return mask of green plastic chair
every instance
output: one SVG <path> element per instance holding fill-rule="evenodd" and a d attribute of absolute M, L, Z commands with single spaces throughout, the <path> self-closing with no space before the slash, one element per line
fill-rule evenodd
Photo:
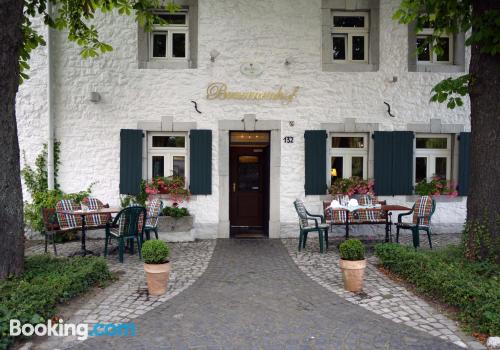
<path fill-rule="evenodd" d="M 325 219 L 322 215 L 310 214 L 306 209 L 303 202 L 298 199 L 293 202 L 299 218 L 299 225 L 300 229 L 298 250 L 301 251 L 301 249 L 305 248 L 307 237 L 309 232 L 318 232 L 320 249 L 320 253 L 324 253 L 324 241 L 326 244 L 326 249 L 328 249 L 328 233 L 329 225 L 325 223 Z M 309 220 L 314 220 L 314 225 L 309 224 Z M 320 219 L 320 223 L 318 223 L 318 219 Z"/>
<path fill-rule="evenodd" d="M 139 206 L 131 206 L 120 211 L 114 219 L 112 223 L 107 223 L 105 228 L 106 232 L 105 246 L 104 251 L 104 256 L 107 256 L 108 250 L 108 245 L 111 239 L 117 239 L 119 243 L 119 260 L 122 264 L 126 241 L 130 243 L 131 254 L 133 254 L 134 239 L 136 240 L 140 259 L 142 259 L 141 251 L 142 245 L 142 238 L 144 230 L 146 214 L 146 208 Z"/>
<path fill-rule="evenodd" d="M 420 239 L 419 235 L 421 230 L 427 233 L 430 249 L 432 249 L 431 234 L 431 218 L 435 210 L 436 204 L 435 200 L 428 196 L 420 196 L 413 206 L 411 211 L 404 213 L 398 215 L 398 221 L 396 224 L 396 242 L 399 243 L 399 237 L 400 229 L 409 230 L 413 231 L 412 232 L 413 245 L 416 250 L 420 245 Z M 412 223 L 402 222 L 402 217 L 413 214 L 413 218 Z"/>

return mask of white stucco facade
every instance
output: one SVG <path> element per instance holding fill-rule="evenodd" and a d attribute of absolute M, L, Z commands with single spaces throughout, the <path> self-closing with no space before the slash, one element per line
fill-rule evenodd
<path fill-rule="evenodd" d="M 440 119 L 442 125 L 451 124 L 463 125 L 464 131 L 470 130 L 470 107 L 467 99 L 463 108 L 448 110 L 446 106 L 429 102 L 431 88 L 450 73 L 408 72 L 408 28 L 390 19 L 400 1 L 380 0 L 379 69 L 375 72 L 322 72 L 321 0 L 284 0 L 262 1 L 227 0 L 198 0 L 198 63 L 195 69 L 138 69 L 138 28 L 133 18 L 99 14 L 96 20 L 101 39 L 113 46 L 114 51 L 94 59 L 83 60 L 79 55 L 79 48 L 65 39 L 65 33 L 56 33 L 53 47 L 55 136 L 61 143 L 61 164 L 58 181 L 65 192 L 78 191 L 97 181 L 92 194 L 113 205 L 119 204 L 120 129 L 136 129 L 141 121 L 160 122 L 164 116 L 172 116 L 174 122 L 195 122 L 198 129 L 211 129 L 213 133 L 212 196 L 194 196 L 187 205 L 195 217 L 195 236 L 201 238 L 228 237 L 220 221 L 223 206 L 220 152 L 222 133 L 219 122 L 242 120 L 245 115 L 255 115 L 257 120 L 279 122 L 279 130 L 279 157 L 270 164 L 280 175 L 271 179 L 273 185 L 279 186 L 279 202 L 272 207 L 280 222 L 270 233 L 270 237 L 296 235 L 297 219 L 292 203 L 295 198 L 303 198 L 312 211 L 320 211 L 321 196 L 304 196 L 304 130 L 321 129 L 322 124 L 344 122 L 345 118 L 354 119 L 356 123 L 377 123 L 380 130 L 409 130 L 409 124 L 430 125 L 432 119 Z M 30 80 L 21 85 L 17 100 L 18 130 L 21 150 L 26 153 L 26 161 L 31 164 L 47 139 L 46 47 L 35 51 L 31 64 Z M 273 91 L 282 87 L 287 91 L 299 86 L 297 97 L 289 104 L 271 101 L 206 100 L 206 88 L 212 82 L 224 82 L 232 91 Z M 459 197 L 451 202 L 439 202 L 433 223 L 436 232 L 458 232 L 465 219 L 467 199 Z M 247 77 L 239 71 L 244 62 L 258 62 L 264 69 L 259 77 Z M 410 197 L 383 197 L 392 203 L 409 203 Z M 88 100 L 90 91 L 98 92 L 102 99 L 97 104 Z M 221 53 L 212 63 L 209 52 L 214 49 Z M 294 136 L 294 143 L 283 143 L 284 136 Z M 389 116 L 384 101 L 389 103 L 394 117 Z M 192 100 L 197 102 L 201 115 L 194 110 Z M 284 64 L 287 57 L 293 58 L 291 65 Z"/>

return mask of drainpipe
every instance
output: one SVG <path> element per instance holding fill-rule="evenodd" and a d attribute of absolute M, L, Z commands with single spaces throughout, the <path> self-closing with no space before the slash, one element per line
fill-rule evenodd
<path fill-rule="evenodd" d="M 48 189 L 53 191 L 55 182 L 54 175 L 54 129 L 53 106 L 52 77 L 52 66 L 53 68 L 52 59 L 51 45 L 52 39 L 52 29 L 49 27 L 47 27 L 47 38 L 46 42 L 47 46 L 47 55 L 48 67 L 47 71 L 48 73 L 47 92 L 48 110 L 47 108 L 48 118 L 48 129 L 47 152 L 47 162 L 48 184 Z M 49 16 L 52 16 L 52 6 L 51 1 L 47 1 L 47 12 Z"/>

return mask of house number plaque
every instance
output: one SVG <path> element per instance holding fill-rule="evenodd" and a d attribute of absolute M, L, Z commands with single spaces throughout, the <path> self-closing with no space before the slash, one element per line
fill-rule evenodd
<path fill-rule="evenodd" d="M 294 137 L 292 136 L 286 136 L 283 138 L 284 142 L 284 143 L 289 144 L 290 144 L 294 143 Z"/>

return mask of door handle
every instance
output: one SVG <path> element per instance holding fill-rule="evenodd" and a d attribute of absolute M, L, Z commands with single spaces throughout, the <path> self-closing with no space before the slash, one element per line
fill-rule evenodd
<path fill-rule="evenodd" d="M 236 184 L 237 183 L 233 182 L 232 187 L 233 192 L 236 192 Z"/>

